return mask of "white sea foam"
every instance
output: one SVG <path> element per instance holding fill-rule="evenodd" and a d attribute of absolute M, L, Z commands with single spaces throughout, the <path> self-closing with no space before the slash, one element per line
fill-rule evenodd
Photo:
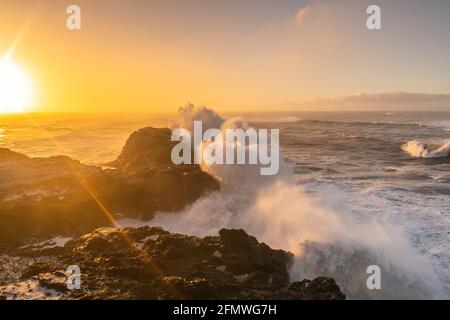
<path fill-rule="evenodd" d="M 408 152 L 412 157 L 427 158 L 433 158 L 448 157 L 450 154 L 450 140 L 445 141 L 436 147 L 431 150 L 432 146 L 416 140 L 413 140 L 408 142 L 402 146 L 403 151 Z"/>
<path fill-rule="evenodd" d="M 432 268 L 409 244 L 407 238 L 400 230 L 369 219 L 360 220 L 351 215 L 341 200 L 338 191 L 332 189 L 312 195 L 305 192 L 303 188 L 295 183 L 289 166 L 283 162 L 279 175 L 274 177 L 260 177 L 251 166 L 235 166 L 221 165 L 203 166 L 204 170 L 216 177 L 222 184 L 221 191 L 208 195 L 180 213 L 158 213 L 150 224 L 158 225 L 170 231 L 201 236 L 214 235 L 222 228 L 241 228 L 273 247 L 285 249 L 294 253 L 296 258 L 290 272 L 293 281 L 320 276 L 333 276 L 349 298 L 435 298 L 441 295 L 441 287 Z M 366 286 L 366 268 L 372 264 L 380 265 L 383 276 L 381 291 L 369 291 Z M 211 115 L 213 111 L 205 108 L 198 110 L 190 108 L 191 120 L 215 121 L 220 117 Z M 225 125 L 241 125 L 239 121 L 230 121 Z"/>

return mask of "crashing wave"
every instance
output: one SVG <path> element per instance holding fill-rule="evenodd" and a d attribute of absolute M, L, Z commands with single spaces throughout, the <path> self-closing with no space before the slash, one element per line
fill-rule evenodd
<path fill-rule="evenodd" d="M 222 182 L 221 190 L 208 195 L 180 213 L 175 214 L 161 213 L 156 215 L 150 224 L 160 226 L 170 231 L 199 236 L 216 235 L 221 228 L 242 228 L 273 247 L 288 250 L 295 254 L 296 260 L 290 271 L 292 281 L 323 276 L 333 277 L 349 298 L 419 299 L 440 297 L 442 288 L 432 268 L 411 246 L 402 231 L 373 221 L 362 221 L 353 216 L 342 205 L 336 190 L 327 190 L 316 196 L 306 193 L 304 189 L 296 183 L 290 166 L 282 162 L 280 166 L 280 174 L 272 177 L 258 175 L 255 166 L 223 165 L 202 166 L 203 169 Z M 181 110 L 182 123 L 190 123 L 194 120 L 203 120 L 206 127 L 216 125 L 220 116 L 213 116 L 213 111 L 207 108 L 195 109 L 191 106 Z M 366 268 L 374 263 L 382 269 L 382 290 L 369 290 L 366 285 L 367 275 Z M 237 119 L 223 121 L 218 127 L 241 126 L 243 122 Z"/>
<path fill-rule="evenodd" d="M 414 157 L 423 158 L 437 158 L 448 157 L 450 154 L 450 140 L 446 141 L 439 146 L 438 146 L 433 149 L 430 148 L 431 146 L 416 140 L 413 140 L 408 142 L 402 146 L 402 150 Z"/>

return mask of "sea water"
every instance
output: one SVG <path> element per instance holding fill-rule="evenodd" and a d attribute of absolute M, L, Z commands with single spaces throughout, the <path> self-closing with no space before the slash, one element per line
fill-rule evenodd
<path fill-rule="evenodd" d="M 199 235 L 216 234 L 221 227 L 240 227 L 274 247 L 289 250 L 295 253 L 296 261 L 291 268 L 292 280 L 323 275 L 334 276 L 349 298 L 450 298 L 450 161 L 448 149 L 450 138 L 450 113 L 397 113 L 393 112 L 349 113 L 343 112 L 327 113 L 297 112 L 269 113 L 265 112 L 242 115 L 255 127 L 280 129 L 280 141 L 286 168 L 276 180 L 245 180 L 245 176 L 232 170 L 204 168 L 223 182 L 221 192 L 209 195 L 177 214 L 160 213 L 152 221 L 144 223 L 159 225 L 171 231 Z M 145 126 L 168 127 L 174 119 L 169 115 L 108 115 L 60 115 L 0 117 L 0 146 L 31 156 L 47 156 L 65 154 L 89 164 L 101 165 L 115 158 L 131 132 Z M 364 286 L 366 277 L 365 268 L 370 264 L 379 264 L 384 275 L 381 292 L 369 291 Z"/>

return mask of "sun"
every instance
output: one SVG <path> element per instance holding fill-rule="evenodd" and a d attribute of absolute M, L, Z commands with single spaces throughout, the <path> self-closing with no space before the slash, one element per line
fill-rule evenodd
<path fill-rule="evenodd" d="M 6 59 L 0 60 L 0 114 L 9 113 L 18 113 L 27 111 L 30 108 L 32 100 L 32 87 L 30 79 L 25 71 L 17 65 Z"/>

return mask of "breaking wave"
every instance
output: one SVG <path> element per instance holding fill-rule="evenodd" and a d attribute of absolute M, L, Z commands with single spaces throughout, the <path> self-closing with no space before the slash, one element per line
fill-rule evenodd
<path fill-rule="evenodd" d="M 160 226 L 172 232 L 201 236 L 216 235 L 221 228 L 241 228 L 273 247 L 288 250 L 295 254 L 295 261 L 290 269 L 291 281 L 320 276 L 334 277 L 348 298 L 420 299 L 441 297 L 441 286 L 431 266 L 410 245 L 406 237 L 401 230 L 380 223 L 374 220 L 366 221 L 353 215 L 346 209 L 338 190 L 328 189 L 316 194 L 306 193 L 304 188 L 296 183 L 291 167 L 282 161 L 279 174 L 275 176 L 260 176 L 254 166 L 238 165 L 219 165 L 203 166 L 204 170 L 216 177 L 222 184 L 221 190 L 204 197 L 180 213 L 158 213 L 150 224 Z M 180 109 L 180 118 L 175 126 L 182 126 L 189 130 L 192 120 L 202 120 L 205 128 L 218 127 L 243 126 L 244 122 L 240 119 L 225 120 L 210 109 L 189 107 Z M 382 290 L 368 290 L 366 284 L 368 275 L 365 271 L 369 265 L 378 265 L 382 272 Z"/>
<path fill-rule="evenodd" d="M 450 140 L 446 141 L 440 145 L 434 147 L 421 142 L 416 140 L 413 140 L 408 142 L 402 146 L 402 150 L 414 157 L 423 158 L 435 158 L 448 157 L 450 154 Z"/>

